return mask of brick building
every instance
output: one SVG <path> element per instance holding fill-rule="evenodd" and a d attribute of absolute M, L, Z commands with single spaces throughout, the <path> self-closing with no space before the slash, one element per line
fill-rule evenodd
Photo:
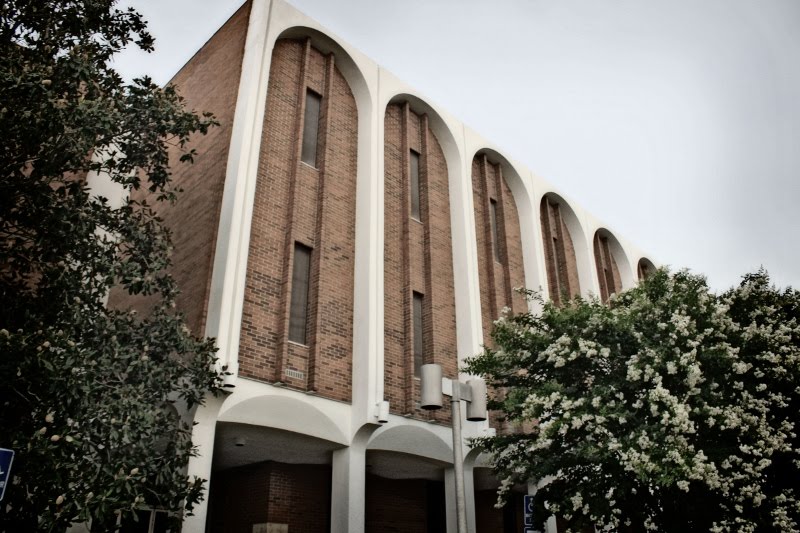
<path fill-rule="evenodd" d="M 190 474 L 210 479 L 210 496 L 184 524 L 184 531 L 397 532 L 455 531 L 450 413 L 420 411 L 418 371 L 423 363 L 440 362 L 447 377 L 456 378 L 461 360 L 478 352 L 501 310 L 524 311 L 527 304 L 514 287 L 539 288 L 556 300 L 572 294 L 607 296 L 632 285 L 654 265 L 634 246 L 619 238 L 557 190 L 366 57 L 281 0 L 253 0 L 242 7 L 173 78 L 192 109 L 213 110 L 222 125 L 193 145 L 202 154 L 195 166 L 178 168 L 175 180 L 185 191 L 179 203 L 161 213 L 175 235 L 175 275 L 183 291 L 179 301 L 194 331 L 218 338 L 220 360 L 229 370 L 233 393 L 210 401 L 193 414 L 200 453 L 189 465 Z M 469 530 L 483 532 L 521 531 L 521 502 L 494 510 L 496 484 L 481 453 L 464 445 Z M 465 423 L 465 437 L 491 432 L 488 423 Z M 389 420 L 379 424 L 378 406 L 388 401 Z"/>

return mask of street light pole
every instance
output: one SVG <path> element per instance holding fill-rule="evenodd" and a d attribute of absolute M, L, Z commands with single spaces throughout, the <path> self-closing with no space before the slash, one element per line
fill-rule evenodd
<path fill-rule="evenodd" d="M 451 400 L 452 429 L 454 464 L 454 474 L 456 487 L 455 494 L 456 498 L 457 526 L 458 533 L 467 533 L 466 514 L 466 500 L 464 483 L 463 460 L 462 442 L 461 419 L 461 408 L 460 387 L 454 385 Z"/>
<path fill-rule="evenodd" d="M 422 366 L 421 377 L 421 408 L 428 410 L 433 410 L 442 408 L 442 400 L 443 390 L 447 384 L 451 390 L 450 397 L 451 404 L 454 469 L 457 522 L 457 533 L 467 533 L 466 508 L 466 501 L 464 481 L 462 439 L 461 400 L 467 401 L 467 421 L 481 421 L 486 420 L 486 386 L 484 381 L 478 377 L 463 383 L 455 379 L 443 378 L 441 366 L 437 364 L 427 364 Z"/>

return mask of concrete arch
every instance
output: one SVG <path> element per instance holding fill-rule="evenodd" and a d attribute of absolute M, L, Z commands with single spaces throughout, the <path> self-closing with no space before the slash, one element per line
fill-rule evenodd
<path fill-rule="evenodd" d="M 281 395 L 267 394 L 249 398 L 232 404 L 226 403 L 221 410 L 217 422 L 232 422 L 257 426 L 263 426 L 303 434 L 343 445 L 349 445 L 349 439 L 334 420 L 308 402 L 287 396 Z"/>
<path fill-rule="evenodd" d="M 369 135 L 362 135 L 362 130 L 371 132 L 371 122 L 363 123 L 362 115 L 370 116 L 372 108 L 372 97 L 365 77 L 362 71 L 350 54 L 334 39 L 321 31 L 305 26 L 293 26 L 283 30 L 277 37 L 270 47 L 270 54 L 278 39 L 300 39 L 309 38 L 313 47 L 325 54 L 332 53 L 335 57 L 336 66 L 342 74 L 353 92 L 358 110 L 359 120 L 359 158 L 362 152 L 369 152 Z M 363 141 L 367 144 L 362 149 Z M 359 165 L 359 174 L 361 169 Z"/>
<path fill-rule="evenodd" d="M 377 450 L 394 452 L 423 457 L 450 464 L 453 462 L 453 453 L 451 444 L 429 429 L 415 425 L 398 425 L 390 427 L 385 426 L 375 433 L 367 444 L 367 450 Z"/>
<path fill-rule="evenodd" d="M 337 40 L 321 31 L 305 25 L 295 25 L 282 30 L 269 47 L 269 55 L 278 38 L 297 39 L 310 38 L 312 46 L 324 53 L 333 53 L 337 67 L 349 85 L 356 103 L 358 116 L 355 227 L 355 252 L 354 269 L 352 373 L 354 382 L 374 383 L 372 386 L 361 388 L 354 387 L 351 398 L 362 422 L 370 419 L 372 406 L 382 398 L 382 368 L 376 369 L 370 355 L 381 350 L 375 345 L 380 341 L 371 335 L 370 324 L 382 316 L 382 307 L 378 301 L 375 275 L 369 269 L 375 268 L 374 251 L 383 249 L 374 230 L 378 209 L 375 205 L 381 185 L 377 181 L 383 178 L 375 173 L 376 155 L 373 144 L 379 133 L 375 102 L 374 91 L 358 62 Z"/>
<path fill-rule="evenodd" d="M 476 447 L 474 448 L 468 448 L 464 456 L 464 464 L 470 467 L 479 466 L 483 463 L 479 463 L 479 458 L 488 457 L 492 457 L 485 453 L 484 449 L 480 447 Z"/>
<path fill-rule="evenodd" d="M 649 275 L 653 273 L 657 268 L 652 261 L 644 257 L 643 257 L 638 260 L 637 265 L 637 282 L 645 279 Z"/>
<path fill-rule="evenodd" d="M 418 96 L 408 93 L 398 93 L 391 97 L 382 108 L 384 115 L 387 105 L 408 102 L 412 110 L 419 114 L 427 114 L 430 127 L 433 131 L 444 153 L 448 169 L 448 177 L 452 187 L 452 182 L 461 180 L 463 169 L 462 151 L 456 137 L 439 112 L 432 106 Z"/>
<path fill-rule="evenodd" d="M 552 199 L 563 208 L 563 219 L 572 239 L 576 260 L 581 296 L 587 296 L 597 284 L 594 280 L 596 273 L 593 267 L 595 263 L 589 247 L 589 240 L 580 220 L 568 201 L 556 192 L 550 191 L 541 195 L 537 200 L 536 207 L 537 211 L 536 216 L 540 216 L 541 203 L 544 198 Z M 539 235 L 537 242 L 542 243 L 542 235 Z"/>
<path fill-rule="evenodd" d="M 599 235 L 608 239 L 609 248 L 618 268 L 623 290 L 633 287 L 637 283 L 630 265 L 630 259 L 619 241 L 608 229 L 602 227 L 595 231 L 595 235 Z"/>
<path fill-rule="evenodd" d="M 471 161 L 476 157 L 485 154 L 490 161 L 499 164 L 502 169 L 504 178 L 514 194 L 514 198 L 518 208 L 519 209 L 524 202 L 531 202 L 531 197 L 525 184 L 515 166 L 503 155 L 492 148 L 485 147 L 477 150 L 475 152 L 469 160 Z"/>
<path fill-rule="evenodd" d="M 482 342 L 482 334 L 480 326 L 480 305 L 477 275 L 477 258 L 474 253 L 475 232 L 471 181 L 464 157 L 463 135 L 454 133 L 445 115 L 418 96 L 402 90 L 387 95 L 380 103 L 381 117 L 381 129 L 388 105 L 408 102 L 414 112 L 427 115 L 430 128 L 433 132 L 444 155 L 447 167 L 451 224 L 451 233 L 453 257 L 457 339 L 457 348 L 459 363 L 479 350 Z"/>
<path fill-rule="evenodd" d="M 537 213 L 533 206 L 532 195 L 515 166 L 503 155 L 493 149 L 485 147 L 477 150 L 469 160 L 481 155 L 486 154 L 489 160 L 500 164 L 504 178 L 512 193 L 519 217 L 520 232 L 521 236 L 526 288 L 539 289 L 545 274 L 540 271 L 535 248 L 525 244 L 537 242 L 541 237 L 536 235 L 536 230 L 538 226 Z"/>
<path fill-rule="evenodd" d="M 227 366 L 230 373 L 225 382 L 236 384 L 239 370 L 238 360 L 245 278 L 248 256 L 257 173 L 273 50 L 279 38 L 310 38 L 313 46 L 323 52 L 335 54 L 337 67 L 347 82 L 356 101 L 358 126 L 356 193 L 356 243 L 369 239 L 372 223 L 368 210 L 361 208 L 362 204 L 373 201 L 375 185 L 372 171 L 376 161 L 370 142 L 376 136 L 373 92 L 369 82 L 358 62 L 338 41 L 310 25 L 315 22 L 291 12 L 292 8 L 285 4 L 269 2 L 254 2 L 251 8 L 230 147 L 230 152 L 221 209 L 209 296 L 206 335 L 218 338 L 220 366 Z M 370 290 L 366 285 L 371 277 L 362 271 L 369 262 L 368 246 L 356 246 L 354 300 L 354 316 L 372 313 L 367 301 Z M 369 334 L 358 329 L 364 321 L 354 320 L 354 355 Z M 353 373 L 359 377 L 361 363 L 354 358 Z M 372 346 L 363 346 L 360 352 L 368 354 Z M 370 403 L 354 396 L 354 403 Z M 282 20 L 292 21 L 281 27 Z"/>

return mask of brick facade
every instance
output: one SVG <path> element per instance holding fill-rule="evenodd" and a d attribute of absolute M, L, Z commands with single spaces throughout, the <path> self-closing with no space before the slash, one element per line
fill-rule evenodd
<path fill-rule="evenodd" d="M 424 363 L 441 363 L 444 375 L 451 378 L 457 376 L 457 359 L 455 329 L 455 305 L 448 177 L 448 171 L 443 152 L 428 123 L 428 117 L 414 112 L 408 103 L 388 105 L 385 116 L 385 187 L 384 302 L 385 396 L 390 402 L 392 412 L 445 421 L 449 419 L 449 408 L 431 413 L 418 409 L 419 381 L 414 375 L 412 320 L 412 296 L 415 291 L 423 296 L 423 315 Z M 420 154 L 420 220 L 412 219 L 410 208 L 410 150 Z"/>
<path fill-rule="evenodd" d="M 561 304 L 565 297 L 570 298 L 580 294 L 580 286 L 574 247 L 572 237 L 564 219 L 565 215 L 564 208 L 559 201 L 550 196 L 546 196 L 541 200 L 540 213 L 548 287 L 550 298 L 557 304 Z"/>
<path fill-rule="evenodd" d="M 516 203 L 502 173 L 502 165 L 491 161 L 485 154 L 475 155 L 472 164 L 472 185 L 478 259 L 483 335 L 484 344 L 491 345 L 490 335 L 494 321 L 500 316 L 504 308 L 510 309 L 512 313 L 524 312 L 527 308 L 525 297 L 513 290 L 525 286 L 525 278 L 519 220 Z M 496 221 L 491 221 L 493 208 Z M 493 232 L 497 234 L 497 242 L 494 242 Z"/>
<path fill-rule="evenodd" d="M 365 533 L 440 533 L 446 530 L 444 507 L 444 487 L 442 482 L 422 479 L 390 479 L 368 474 L 367 477 Z"/>
<path fill-rule="evenodd" d="M 213 507 L 210 512 L 209 531 L 231 533 L 251 533 L 253 524 L 266 523 L 288 524 L 290 533 L 316 533 L 330 530 L 330 510 L 319 502 L 329 502 L 331 487 L 331 468 L 327 465 L 291 464 L 272 462 L 266 462 L 231 469 L 217 473 L 211 482 Z M 367 474 L 365 533 L 439 533 L 445 530 L 445 492 L 443 482 L 421 479 L 393 479 Z M 495 531 L 481 529 L 477 531 Z"/>
<path fill-rule="evenodd" d="M 263 381 L 284 383 L 289 387 L 316 392 L 322 396 L 343 401 L 351 401 L 351 381 L 357 110 L 351 90 L 336 66 L 335 56 L 322 54 L 310 44 L 310 40 L 283 40 L 278 41 L 273 51 L 251 235 L 240 349 L 240 375 Z M 287 341 L 293 254 L 295 241 L 312 248 L 306 346 Z M 300 161 L 300 154 L 306 89 L 311 89 L 322 97 L 316 168 Z"/>
<path fill-rule="evenodd" d="M 329 501 L 331 488 L 331 470 L 329 465 L 303 465 L 267 462 L 226 470 L 216 474 L 212 481 L 211 507 L 208 530 L 214 532 L 237 533 L 252 533 L 253 524 L 273 523 L 288 524 L 290 533 L 316 533 L 330 530 L 330 508 L 319 503 Z"/>
<path fill-rule="evenodd" d="M 487 148 L 487 141 L 413 94 L 413 90 L 281 0 L 249 0 L 174 78 L 191 109 L 213 111 L 222 126 L 191 141 L 200 155 L 193 166 L 175 166 L 175 182 L 184 190 L 176 207 L 158 207 L 175 238 L 174 275 L 183 292 L 177 302 L 195 333 L 203 333 L 207 316 L 219 317 L 220 358 L 236 371 L 230 393 L 197 407 L 193 437 L 201 452 L 190 460 L 188 473 L 212 480 L 210 496 L 185 523 L 184 531 L 251 532 L 253 524 L 287 524 L 290 532 L 437 532 L 453 528 L 453 502 L 445 503 L 445 469 L 451 467 L 450 405 L 433 412 L 418 409 L 419 381 L 414 372 L 418 363 L 439 363 L 449 379 L 458 376 L 459 351 L 478 350 L 481 341 L 489 346 L 492 323 L 507 306 L 514 314 L 527 310 L 525 298 L 512 290 L 532 280 L 533 289 L 546 283 L 553 301 L 581 293 L 578 270 L 587 284 L 596 268 L 603 299 L 633 278 L 636 263 L 623 264 L 620 258 L 632 253 L 598 235 L 591 255 L 582 239 L 600 227 L 577 206 L 568 206 L 556 192 L 546 194 L 538 207 L 534 199 L 551 185 Z M 521 498 L 502 510 L 493 509 L 495 494 L 487 483 L 466 490 L 473 501 L 478 532 L 521 531 Z M 294 274 L 296 245 L 310 249 L 305 330 L 300 336 L 291 298 Z M 307 102 L 320 105 L 315 158 L 303 149 Z M 425 471 L 396 465 L 375 469 L 366 464 L 372 450 L 388 450 Z M 249 426 L 241 431 L 261 435 L 244 449 L 215 433 L 227 423 Z M 229 237 L 214 278 L 214 298 L 209 299 L 217 231 Z M 482 435 L 487 426 L 465 422 L 464 439 Z M 504 432 L 525 431 L 527 425 L 503 426 L 492 412 L 492 425 Z M 388 400 L 391 414 L 379 426 L 377 412 Z M 110 305 L 128 305 L 131 301 L 112 291 Z M 249 240 L 241 223 L 252 204 Z M 642 278 L 654 265 L 642 259 L 638 274 Z M 533 228 L 539 207 L 541 240 Z M 220 465 L 246 463 L 242 466 L 220 470 Z M 274 429 L 286 432 L 275 441 Z M 546 272 L 536 271 L 543 258 Z"/>
<path fill-rule="evenodd" d="M 617 263 L 610 249 L 609 240 L 608 236 L 599 231 L 595 233 L 593 245 L 595 262 L 600 289 L 600 297 L 603 302 L 607 302 L 611 294 L 618 294 L 622 288 L 622 284 Z"/>
<path fill-rule="evenodd" d="M 238 88 L 238 84 L 229 80 L 239 80 L 250 9 L 248 1 L 231 17 L 171 80 L 185 100 L 186 107 L 197 112 L 212 111 L 220 125 L 210 129 L 207 135 L 195 135 L 191 140 L 191 145 L 199 154 L 193 164 L 181 164 L 177 161 L 181 154 L 177 149 L 170 150 L 170 161 L 175 186 L 183 189 L 175 205 L 150 202 L 171 232 L 174 250 L 170 272 L 181 291 L 176 300 L 177 307 L 186 315 L 187 324 L 194 333 L 200 335 L 204 333 L 215 246 Z M 109 305 L 113 307 L 125 307 L 131 304 L 146 308 L 141 298 L 132 297 L 119 290 L 112 290 L 109 296 Z"/>

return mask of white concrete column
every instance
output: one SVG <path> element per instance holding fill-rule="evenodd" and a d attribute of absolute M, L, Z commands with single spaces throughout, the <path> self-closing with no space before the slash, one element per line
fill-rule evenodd
<path fill-rule="evenodd" d="M 204 533 L 207 519 L 211 472 L 214 447 L 215 433 L 217 416 L 225 397 L 216 398 L 208 396 L 205 404 L 198 407 L 194 417 L 195 424 L 192 433 L 192 441 L 197 448 L 197 455 L 190 458 L 187 473 L 190 479 L 196 476 L 205 479 L 205 497 L 201 502 L 195 505 L 192 515 L 184 518 L 182 529 L 182 533 Z"/>
<path fill-rule="evenodd" d="M 366 449 L 364 445 L 356 442 L 352 446 L 334 451 L 332 458 L 331 526 L 331 533 L 363 533 L 365 526 L 365 487 Z"/>

